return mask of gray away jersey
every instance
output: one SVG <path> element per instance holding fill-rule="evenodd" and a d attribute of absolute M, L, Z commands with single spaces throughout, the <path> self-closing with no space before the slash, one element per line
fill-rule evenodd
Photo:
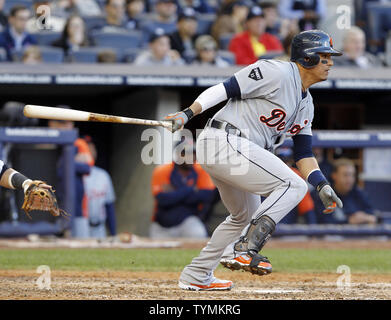
<path fill-rule="evenodd" d="M 307 95 L 303 100 L 302 95 L 302 89 L 301 80 L 298 68 L 295 63 L 272 60 L 260 60 L 246 67 L 234 74 L 240 88 L 241 94 L 241 98 L 236 98 L 230 99 L 227 103 L 213 118 L 217 120 L 228 122 L 242 130 L 242 135 L 258 145 L 268 150 L 273 150 L 273 147 L 278 137 L 283 135 L 292 136 L 298 134 L 312 135 L 311 127 L 313 118 L 314 110 L 312 98 L 307 89 Z"/>

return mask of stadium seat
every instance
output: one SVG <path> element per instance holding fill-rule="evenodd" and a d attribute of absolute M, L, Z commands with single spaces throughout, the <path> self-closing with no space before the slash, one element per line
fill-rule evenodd
<path fill-rule="evenodd" d="M 235 34 L 229 33 L 228 34 L 224 34 L 220 36 L 219 41 L 219 45 L 220 49 L 224 50 L 228 50 L 229 44 L 231 40 L 234 35 Z"/>
<path fill-rule="evenodd" d="M 84 17 L 102 15 L 102 8 L 96 0 L 85 0 L 81 1 L 74 1 L 74 4 L 80 16 Z"/>
<path fill-rule="evenodd" d="M 214 14 L 199 14 L 197 17 L 198 26 L 197 27 L 197 34 L 201 35 L 204 34 L 209 34 L 210 32 L 211 27 L 216 18 L 216 15 Z"/>
<path fill-rule="evenodd" d="M 70 60 L 71 62 L 80 63 L 97 63 L 99 53 L 106 50 L 110 50 L 115 52 L 117 56 L 117 61 L 120 62 L 123 55 L 114 48 L 104 47 L 89 47 L 87 48 L 81 48 L 77 51 L 71 53 L 70 56 Z"/>
<path fill-rule="evenodd" d="M 97 57 L 100 49 L 102 48 L 80 48 L 80 50 L 71 53 L 70 56 L 70 60 L 71 62 L 82 63 L 96 63 L 97 61 Z"/>
<path fill-rule="evenodd" d="M 130 48 L 123 51 L 123 55 L 121 61 L 127 63 L 133 63 L 138 54 L 143 50 L 139 48 Z"/>
<path fill-rule="evenodd" d="M 41 31 L 41 32 L 33 34 L 38 43 L 38 45 L 45 46 L 50 46 L 52 42 L 60 38 L 61 36 L 61 32 L 43 31 Z"/>
<path fill-rule="evenodd" d="M 183 52 L 182 56 L 183 58 L 187 64 L 191 64 L 196 58 L 197 56 L 197 52 L 194 50 L 185 50 L 187 51 Z"/>
<path fill-rule="evenodd" d="M 64 53 L 62 49 L 53 47 L 45 46 L 39 46 L 40 52 L 41 50 L 42 59 L 44 63 L 63 63 L 64 61 Z M 12 53 L 14 61 L 18 62 L 22 61 L 24 51 L 22 52 L 14 52 Z"/>
<path fill-rule="evenodd" d="M 219 50 L 217 53 L 218 56 L 229 63 L 230 65 L 234 65 L 235 63 L 235 55 L 232 53 L 228 51 L 224 50 Z M 188 50 L 183 53 L 183 58 L 187 64 L 190 64 L 196 59 L 197 55 L 196 51 L 192 50 Z"/>
<path fill-rule="evenodd" d="M 106 21 L 104 17 L 102 16 L 84 16 L 83 19 L 85 23 L 86 27 L 87 30 L 90 31 L 96 28 L 100 27 L 104 25 Z"/>
<path fill-rule="evenodd" d="M 151 32 L 149 31 L 159 27 L 163 27 L 161 25 L 155 26 L 155 23 L 153 19 L 154 19 L 155 15 L 154 13 L 144 13 L 140 15 L 138 23 L 138 29 L 143 31 L 144 32 Z"/>
<path fill-rule="evenodd" d="M 141 31 L 131 31 L 110 33 L 106 32 L 98 32 L 93 33 L 92 37 L 96 46 L 105 47 L 112 47 L 117 49 L 124 50 L 130 48 L 135 48 L 140 47 L 141 41 Z"/>
<path fill-rule="evenodd" d="M 226 61 L 231 65 L 235 65 L 235 56 L 232 52 L 225 50 L 219 50 L 218 52 L 218 56 L 219 56 Z"/>
<path fill-rule="evenodd" d="M 283 51 L 268 51 L 268 52 L 260 57 L 260 59 L 273 59 L 283 54 Z"/>
<path fill-rule="evenodd" d="M 391 31 L 391 4 L 386 4 L 378 3 L 367 3 L 368 11 L 368 18 L 369 34 L 370 50 L 374 53 L 382 52 L 385 50 L 384 45 L 384 40 L 387 36 L 390 29 Z M 377 43 L 373 46 L 372 43 Z"/>
<path fill-rule="evenodd" d="M 154 21 L 148 20 L 144 20 L 140 22 L 139 29 L 142 30 L 142 45 L 147 45 L 149 41 L 150 35 L 154 33 L 157 29 L 161 28 L 166 32 L 164 33 L 170 34 L 176 31 L 176 24 L 174 23 L 162 23 Z"/>
<path fill-rule="evenodd" d="M 96 1 L 103 11 L 105 4 L 106 0 L 96 0 Z"/>
<path fill-rule="evenodd" d="M 43 62 L 48 63 L 60 63 L 64 62 L 64 53 L 62 49 L 58 48 L 42 46 L 39 47 L 41 51 L 42 57 Z"/>
<path fill-rule="evenodd" d="M 373 181 L 369 180 L 365 181 L 364 188 L 365 193 L 369 196 L 369 198 L 373 204 L 376 204 L 376 209 L 380 210 L 385 211 L 391 212 L 391 203 L 389 197 L 391 190 L 391 182 L 383 181 Z M 380 189 L 383 192 L 379 192 Z"/>
<path fill-rule="evenodd" d="M 5 49 L 4 48 L 0 48 L 0 62 L 3 62 L 7 60 L 7 54 Z"/>
<path fill-rule="evenodd" d="M 10 11 L 13 6 L 18 5 L 23 5 L 32 10 L 33 6 L 33 0 L 7 0 L 6 2 L 5 0 L 4 6 L 2 11 L 8 16 Z"/>

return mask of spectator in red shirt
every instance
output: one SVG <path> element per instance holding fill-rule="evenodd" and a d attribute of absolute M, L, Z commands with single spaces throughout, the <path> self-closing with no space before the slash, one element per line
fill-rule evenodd
<path fill-rule="evenodd" d="M 266 28 L 266 21 L 263 13 L 260 7 L 255 6 L 250 9 L 246 22 L 246 31 L 238 34 L 232 39 L 229 46 L 229 50 L 235 54 L 236 58 L 236 64 L 241 65 L 246 65 L 254 63 L 261 57 L 266 54 L 276 53 L 276 55 L 281 54 L 283 48 L 279 39 L 275 36 L 269 33 L 265 32 Z"/>

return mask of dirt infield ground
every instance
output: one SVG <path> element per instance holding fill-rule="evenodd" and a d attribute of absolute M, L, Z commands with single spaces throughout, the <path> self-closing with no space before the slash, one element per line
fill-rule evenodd
<path fill-rule="evenodd" d="M 190 299 L 215 300 L 258 299 L 375 299 L 391 299 L 391 275 L 374 275 L 352 274 L 352 288 L 343 290 L 337 288 L 336 283 L 339 274 L 280 274 L 276 273 L 263 277 L 255 276 L 241 272 L 222 271 L 216 272 L 216 276 L 233 280 L 235 284 L 235 288 L 228 292 L 195 292 L 179 290 L 177 284 L 178 273 L 169 272 L 62 272 L 52 272 L 51 290 L 39 289 L 35 283 L 38 276 L 35 272 L 19 271 L 0 271 L 0 299 L 109 299 L 129 299 L 133 300 L 140 299 L 166 299 L 175 300 Z"/>
<path fill-rule="evenodd" d="M 0 270 L 0 300 L 7 299 L 108 299 L 129 299 L 133 300 L 142 299 L 150 300 L 161 299 L 180 300 L 184 299 L 221 300 L 229 300 L 300 299 L 319 299 L 323 300 L 338 299 L 391 299 L 391 272 L 366 274 L 362 273 L 351 273 L 351 287 L 343 289 L 337 288 L 337 281 L 341 274 L 324 272 L 316 273 L 303 272 L 299 273 L 274 272 L 270 275 L 261 277 L 240 271 L 219 270 L 214 274 L 218 277 L 234 281 L 235 286 L 230 292 L 194 292 L 180 290 L 177 286 L 178 272 L 113 271 L 69 271 L 51 270 L 51 290 L 39 289 L 36 283 L 39 276 L 34 270 Z M 314 248 L 347 249 L 351 248 L 366 249 L 376 248 L 391 249 L 391 241 L 372 242 L 364 241 L 353 241 L 335 242 L 313 241 L 295 243 L 280 241 L 272 241 L 267 245 L 271 248 L 287 248 L 291 247 Z M 202 243 L 195 244 L 183 246 L 202 248 Z"/>

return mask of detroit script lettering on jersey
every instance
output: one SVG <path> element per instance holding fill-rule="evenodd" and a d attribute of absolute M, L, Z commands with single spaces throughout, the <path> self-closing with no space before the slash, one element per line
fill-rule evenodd
<path fill-rule="evenodd" d="M 215 114 L 214 119 L 228 122 L 242 131 L 246 131 L 245 137 L 260 146 L 269 150 L 275 145 L 276 137 L 281 134 L 296 135 L 301 134 L 312 135 L 312 125 L 314 110 L 313 100 L 310 91 L 303 95 L 302 88 L 302 83 L 298 67 L 295 63 L 273 60 L 260 59 L 255 63 L 244 68 L 235 73 L 234 77 L 240 90 L 240 97 L 231 98 L 224 107 Z"/>
<path fill-rule="evenodd" d="M 277 130 L 280 131 L 284 130 L 286 125 L 286 121 L 284 121 L 286 117 L 286 112 L 281 109 L 276 108 L 271 111 L 270 117 L 266 117 L 263 115 L 259 117 L 260 121 L 270 127 L 276 127 Z M 291 133 L 293 135 L 297 134 L 305 127 L 301 127 L 300 124 L 294 124 L 287 132 Z M 305 120 L 304 122 L 305 126 L 308 122 L 308 120 Z"/>

